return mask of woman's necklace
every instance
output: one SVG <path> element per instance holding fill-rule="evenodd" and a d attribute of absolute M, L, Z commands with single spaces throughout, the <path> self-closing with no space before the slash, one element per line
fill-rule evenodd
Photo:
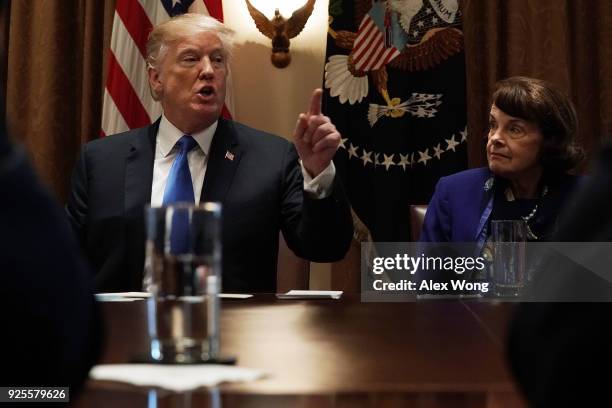
<path fill-rule="evenodd" d="M 539 239 L 533 232 L 530 227 L 529 222 L 535 215 L 538 209 L 538 204 L 536 204 L 532 211 L 526 216 L 521 216 L 521 217 L 524 221 L 526 226 L 527 236 L 529 240 L 537 240 Z"/>
<path fill-rule="evenodd" d="M 526 227 L 527 236 L 529 240 L 539 240 L 538 236 L 534 234 L 529 224 L 530 220 L 535 216 L 537 212 L 539 207 L 539 203 L 536 203 L 534 207 L 531 211 L 527 216 L 521 216 L 525 223 Z M 505 190 L 504 194 L 507 201 L 515 201 L 515 197 L 510 186 Z M 548 192 L 548 187 L 544 185 L 540 198 L 544 197 Z"/>

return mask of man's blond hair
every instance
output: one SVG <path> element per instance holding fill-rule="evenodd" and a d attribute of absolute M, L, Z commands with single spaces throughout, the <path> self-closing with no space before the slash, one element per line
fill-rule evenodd
<path fill-rule="evenodd" d="M 221 41 L 227 62 L 229 62 L 233 44 L 233 37 L 234 31 L 212 17 L 201 14 L 187 13 L 173 18 L 154 27 L 148 37 L 146 48 L 147 58 L 147 67 L 159 70 L 170 44 L 177 41 L 200 33 L 207 32 L 216 34 Z"/>

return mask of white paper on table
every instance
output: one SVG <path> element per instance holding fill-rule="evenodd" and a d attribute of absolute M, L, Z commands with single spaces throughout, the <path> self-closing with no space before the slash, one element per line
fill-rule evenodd
<path fill-rule="evenodd" d="M 147 364 L 110 364 L 94 366 L 89 373 L 90 379 L 122 382 L 138 386 L 145 386 L 158 387 L 177 392 L 192 390 L 199 387 L 212 387 L 224 382 L 239 382 L 252 381 L 265 377 L 264 371 L 249 368 L 226 365 L 205 364 L 199 365 L 169 365 Z"/>
<path fill-rule="evenodd" d="M 114 297 L 109 297 L 111 296 L 105 297 L 98 297 L 96 294 L 96 300 L 99 302 L 132 302 L 141 300 L 143 299 L 138 298 L 134 298 Z"/>
<path fill-rule="evenodd" d="M 96 293 L 95 296 L 96 300 L 109 302 L 112 301 L 132 301 L 147 298 L 151 296 L 151 294 L 147 292 L 117 292 L 115 293 Z"/>
<path fill-rule="evenodd" d="M 235 294 L 231 293 L 221 293 L 220 295 L 219 293 L 219 298 L 234 299 L 245 299 L 253 297 L 253 295 L 251 294 L 245 294 L 239 293 Z"/>
<path fill-rule="evenodd" d="M 112 302 L 131 301 L 148 298 L 152 295 L 148 292 L 117 292 L 115 293 L 99 293 L 95 294 L 96 300 L 106 302 Z M 249 298 L 254 296 L 251 294 L 243 294 L 221 293 L 218 298 L 240 299 L 244 299 Z"/>
<path fill-rule="evenodd" d="M 291 290 L 283 294 L 277 294 L 277 298 L 282 299 L 340 299 L 344 291 L 337 291 L 315 290 Z"/>
<path fill-rule="evenodd" d="M 115 293 L 96 293 L 95 297 L 97 301 L 109 302 L 134 301 L 144 299 L 151 296 L 150 293 L 144 292 L 119 292 Z"/>

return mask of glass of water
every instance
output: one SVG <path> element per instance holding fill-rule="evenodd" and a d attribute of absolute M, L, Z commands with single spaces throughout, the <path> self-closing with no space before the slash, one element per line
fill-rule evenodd
<path fill-rule="evenodd" d="M 525 258 L 527 230 L 524 220 L 494 220 L 491 222 L 493 249 L 493 279 L 495 290 L 495 294 L 500 297 L 520 297 L 521 291 L 526 284 L 526 271 Z"/>
<path fill-rule="evenodd" d="M 221 284 L 221 204 L 208 202 L 198 205 L 180 203 L 163 207 L 149 207 L 145 208 L 146 242 L 145 269 L 143 287 L 152 296 L 147 300 L 148 328 L 150 340 L 150 360 L 171 363 L 191 363 L 215 361 L 219 358 L 219 324 L 220 312 L 219 295 Z"/>

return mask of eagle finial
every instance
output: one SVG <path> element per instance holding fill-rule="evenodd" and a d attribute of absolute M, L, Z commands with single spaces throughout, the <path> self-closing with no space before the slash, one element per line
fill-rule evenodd
<path fill-rule="evenodd" d="M 272 19 L 268 19 L 264 14 L 253 6 L 249 0 L 245 0 L 250 14 L 260 32 L 272 40 L 272 51 L 271 60 L 273 65 L 278 68 L 283 68 L 289 65 L 291 60 L 291 56 L 289 51 L 290 39 L 296 37 L 303 29 L 314 8 L 315 0 L 308 0 L 304 6 L 292 13 L 290 19 L 285 19 L 277 8 Z"/>

